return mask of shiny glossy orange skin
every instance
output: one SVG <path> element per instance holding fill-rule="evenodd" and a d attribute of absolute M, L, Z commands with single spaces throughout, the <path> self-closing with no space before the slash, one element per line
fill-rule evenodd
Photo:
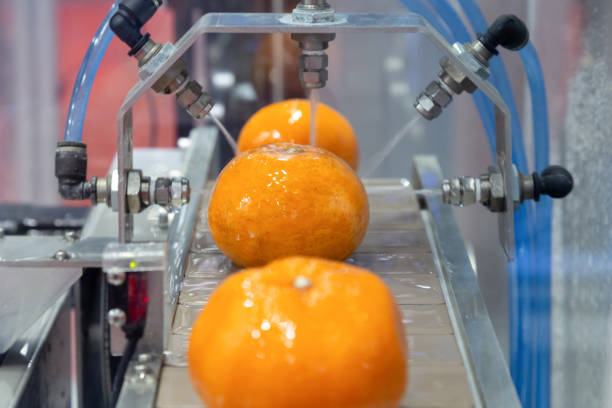
<path fill-rule="evenodd" d="M 273 262 L 264 267 L 245 270 L 230 277 L 215 290 L 193 328 L 188 353 L 189 369 L 194 387 L 209 408 L 235 408 L 240 407 L 263 408 L 385 408 L 398 407 L 407 381 L 407 347 L 400 313 L 392 295 L 381 279 L 367 270 L 345 264 L 313 258 L 293 257 Z M 309 287 L 297 288 L 298 278 L 312 283 Z"/>
<path fill-rule="evenodd" d="M 238 146 L 240 151 L 245 151 L 254 147 L 272 143 L 286 142 L 306 145 L 310 144 L 310 101 L 302 99 L 293 99 L 266 106 L 253 115 L 245 125 L 239 135 Z M 359 148 L 355 133 L 347 119 L 341 113 L 322 103 L 318 103 L 316 118 L 316 140 L 315 145 L 330 151 L 346 161 L 353 169 L 357 170 L 359 166 Z"/>
<path fill-rule="evenodd" d="M 221 251 L 239 266 L 259 266 L 280 258 L 294 255 L 315 256 L 335 260 L 344 260 L 359 246 L 366 232 L 369 219 L 369 209 L 367 196 L 361 181 L 349 166 L 330 152 L 318 147 L 282 143 L 262 146 L 243 153 L 234 158 L 221 173 L 213 190 L 208 210 L 208 222 L 213 239 Z"/>

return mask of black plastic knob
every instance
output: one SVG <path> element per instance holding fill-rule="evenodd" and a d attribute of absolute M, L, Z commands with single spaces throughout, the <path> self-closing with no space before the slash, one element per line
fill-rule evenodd
<path fill-rule="evenodd" d="M 135 54 L 146 42 L 148 38 L 148 34 L 143 36 L 140 30 L 153 16 L 162 3 L 162 0 L 123 0 L 118 6 L 118 10 L 112 17 L 110 21 L 110 27 L 117 37 L 131 48 L 130 55 Z"/>
<path fill-rule="evenodd" d="M 509 14 L 498 17 L 488 29 L 486 33 L 478 36 L 479 40 L 488 50 L 494 54 L 498 53 L 496 49 L 499 45 L 509 50 L 516 51 L 524 47 L 529 42 L 529 32 L 526 26 L 521 19 L 514 15 Z"/>
<path fill-rule="evenodd" d="M 566 169 L 557 165 L 547 167 L 539 176 L 537 173 L 533 173 L 534 187 L 534 200 L 537 202 L 542 194 L 547 195 L 553 198 L 564 198 L 573 190 L 573 178 L 570 172 Z"/>

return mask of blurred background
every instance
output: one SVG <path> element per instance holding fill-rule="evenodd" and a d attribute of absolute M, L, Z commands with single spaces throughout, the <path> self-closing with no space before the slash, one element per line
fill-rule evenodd
<path fill-rule="evenodd" d="M 478 2 L 489 23 L 501 14 L 514 13 L 528 23 L 532 41 L 539 54 L 547 87 L 551 163 L 563 164 L 574 174 L 575 190 L 566 200 L 554 204 L 551 331 L 551 341 L 541 353 L 550 353 L 550 391 L 551 407 L 612 407 L 612 233 L 611 222 L 612 183 L 608 166 L 612 159 L 612 84 L 612 2 L 608 0 L 486 0 Z M 34 233 L 58 211 L 79 223 L 88 207 L 66 210 L 59 197 L 53 167 L 55 145 L 63 136 L 69 101 L 80 63 L 98 25 L 111 6 L 111 0 L 0 0 L 0 187 L 0 226 L 8 233 Z M 421 36 L 342 34 L 329 45 L 330 79 L 319 98 L 344 114 L 356 129 L 361 149 L 362 177 L 411 177 L 411 156 L 418 154 L 436 154 L 446 176 L 479 175 L 493 162 L 479 115 L 470 96 L 462 95 L 434 122 L 417 121 L 378 168 L 375 154 L 417 115 L 412 105 L 416 97 L 437 74 L 440 52 Z M 273 101 L 305 96 L 298 79 L 298 45 L 287 36 L 211 35 L 200 40 L 186 57 L 195 75 L 217 101 L 214 113 L 236 137 L 246 120 L 261 107 Z M 116 150 L 116 114 L 129 89 L 136 83 L 137 68 L 123 44 L 113 39 L 95 80 L 85 120 L 83 141 L 89 145 L 89 176 L 105 176 Z M 498 242 L 495 216 L 476 206 L 455 211 L 499 340 L 508 359 L 511 354 L 511 313 L 507 263 Z M 144 29 L 153 33 L 157 42 L 175 41 L 204 13 L 218 11 L 231 12 L 290 11 L 298 1 L 268 0 L 168 0 Z M 174 100 L 151 92 L 137 104 L 134 116 L 135 146 L 171 147 L 197 124 L 177 106 Z M 533 170 L 532 108 L 526 78 L 518 54 L 502 52 L 518 109 L 530 166 Z M 337 12 L 408 12 L 406 6 L 397 0 L 329 0 Z M 224 144 L 220 152 L 220 164 L 230 159 L 231 150 Z"/>

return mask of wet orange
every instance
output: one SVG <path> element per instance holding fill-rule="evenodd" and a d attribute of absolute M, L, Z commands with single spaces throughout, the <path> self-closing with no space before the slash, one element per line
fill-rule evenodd
<path fill-rule="evenodd" d="M 240 151 L 245 151 L 254 147 L 272 143 L 285 142 L 301 144 L 305 145 L 310 144 L 310 104 L 308 100 L 298 99 L 293 99 L 272 104 L 263 108 L 253 115 L 245 125 L 239 135 L 238 146 Z M 354 131 L 345 117 L 335 110 L 323 103 L 319 103 L 316 114 L 316 138 L 315 145 L 330 151 L 346 161 L 353 169 L 357 170 L 359 166 L 359 147 Z"/>
<path fill-rule="evenodd" d="M 230 277 L 217 288 L 193 327 L 188 353 L 189 369 L 194 387 L 208 407 L 297 408 L 382 408 L 398 406 L 407 382 L 406 342 L 400 313 L 392 295 L 381 279 L 369 271 L 345 264 L 313 258 L 293 257 L 273 262 L 264 267 L 245 270 Z"/>
<path fill-rule="evenodd" d="M 364 237 L 369 219 L 368 199 L 362 183 L 353 170 L 344 162 L 328 151 L 317 147 L 283 143 L 256 147 L 235 157 L 222 171 L 213 190 L 208 210 L 208 222 L 213 239 L 221 251 L 239 266 L 259 266 L 279 258 L 294 255 L 316 256 L 336 260 L 343 260 L 353 253 Z"/>

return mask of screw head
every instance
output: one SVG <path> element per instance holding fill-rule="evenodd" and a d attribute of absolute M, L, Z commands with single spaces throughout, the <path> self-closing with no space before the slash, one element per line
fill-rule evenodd
<path fill-rule="evenodd" d="M 68 252 L 64 250 L 59 250 L 54 254 L 53 258 L 59 261 L 65 261 L 71 258 Z"/>
<path fill-rule="evenodd" d="M 107 281 L 110 285 L 115 286 L 120 286 L 125 283 L 126 277 L 126 273 L 122 271 L 112 271 L 107 273 Z"/>
<path fill-rule="evenodd" d="M 78 234 L 76 231 L 72 230 L 69 230 L 64 233 L 64 239 L 69 242 L 72 242 L 78 239 Z"/>
<path fill-rule="evenodd" d="M 108 323 L 113 326 L 118 328 L 122 327 L 125 323 L 127 318 L 126 313 L 122 310 L 118 308 L 114 308 L 114 309 L 109 310 L 107 317 Z"/>

